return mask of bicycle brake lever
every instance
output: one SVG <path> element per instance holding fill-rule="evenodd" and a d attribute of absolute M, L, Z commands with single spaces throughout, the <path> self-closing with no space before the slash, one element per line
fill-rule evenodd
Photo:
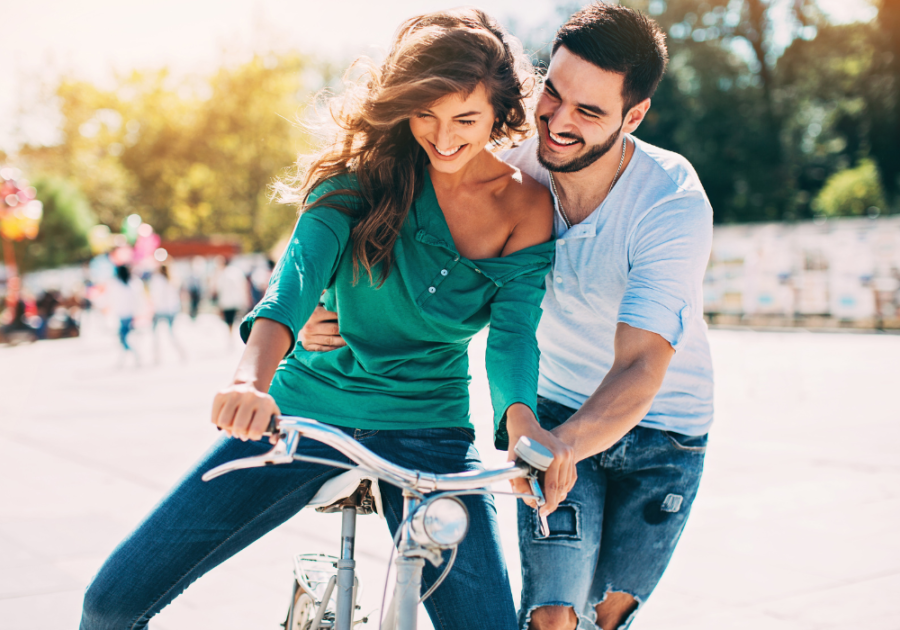
<path fill-rule="evenodd" d="M 547 538 L 550 533 L 549 526 L 546 515 L 540 513 L 540 508 L 546 503 L 536 475 L 532 475 L 528 477 L 530 489 L 536 500 L 540 523 L 540 529 L 542 537 Z"/>
<path fill-rule="evenodd" d="M 278 420 L 278 416 L 274 414 L 271 416 L 267 427 L 263 434 L 264 437 L 266 437 L 279 434 Z"/>
<path fill-rule="evenodd" d="M 299 442 L 300 434 L 296 432 L 289 432 L 288 436 L 284 436 L 266 454 L 230 461 L 213 468 L 202 475 L 201 479 L 206 482 L 232 471 L 251 468 L 290 463 L 292 462 Z"/>

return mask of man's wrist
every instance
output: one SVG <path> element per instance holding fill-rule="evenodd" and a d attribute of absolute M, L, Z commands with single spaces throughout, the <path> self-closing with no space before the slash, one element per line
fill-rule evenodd
<path fill-rule="evenodd" d="M 577 428 L 574 423 L 570 420 L 559 425 L 550 430 L 555 437 L 573 449 L 575 453 L 576 461 L 581 461 L 584 457 L 581 453 L 578 447 L 579 440 L 577 434 Z"/>

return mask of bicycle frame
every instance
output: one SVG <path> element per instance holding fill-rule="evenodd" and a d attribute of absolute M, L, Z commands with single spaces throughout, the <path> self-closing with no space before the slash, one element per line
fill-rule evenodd
<path fill-rule="evenodd" d="M 508 463 L 496 469 L 441 475 L 406 469 L 377 455 L 339 429 L 305 418 L 282 416 L 270 424 L 270 433 L 278 432 L 279 440 L 268 453 L 225 463 L 205 473 L 202 478 L 205 482 L 234 470 L 289 463 L 296 459 L 345 468 L 355 468 L 346 464 L 296 454 L 301 435 L 333 447 L 358 463 L 361 471 L 403 489 L 403 517 L 398 534 L 396 568 L 397 574 L 393 600 L 380 626 L 389 630 L 416 630 L 423 567 L 427 559 L 437 567 L 443 562 L 442 551 L 455 548 L 466 534 L 453 544 L 443 545 L 434 541 L 423 541 L 422 535 L 413 530 L 412 524 L 419 510 L 424 510 L 430 503 L 459 494 L 483 491 L 493 483 L 523 477 L 529 480 L 534 497 L 541 506 L 544 501 L 537 480 L 538 472 L 547 468 L 553 456 L 545 449 L 522 439 L 515 449 L 523 461 Z M 351 630 L 355 601 L 355 508 L 343 508 L 342 514 L 341 555 L 337 564 L 335 630 Z M 324 598 L 312 627 L 316 629 L 331 593 Z"/>

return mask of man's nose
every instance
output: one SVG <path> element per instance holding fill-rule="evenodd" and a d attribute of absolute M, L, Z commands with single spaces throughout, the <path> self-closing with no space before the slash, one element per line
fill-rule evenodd
<path fill-rule="evenodd" d="M 555 134 L 563 133 L 570 130 L 573 125 L 573 109 L 561 105 L 548 115 L 548 128 Z"/>

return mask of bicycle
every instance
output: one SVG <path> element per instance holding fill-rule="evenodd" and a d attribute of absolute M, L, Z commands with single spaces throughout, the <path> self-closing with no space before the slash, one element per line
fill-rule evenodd
<path fill-rule="evenodd" d="M 205 473 L 202 478 L 205 482 L 234 470 L 289 463 L 298 460 L 344 468 L 349 471 L 333 479 L 317 493 L 310 505 L 321 504 L 315 509 L 325 512 L 342 511 L 340 557 L 303 554 L 296 556 L 294 586 L 285 626 L 286 630 L 347 630 L 369 619 L 354 620 L 358 587 L 354 557 L 356 516 L 373 512 L 379 503 L 378 481 L 384 481 L 403 489 L 403 518 L 394 538 L 396 579 L 392 602 L 381 620 L 380 628 L 388 630 L 416 630 L 417 607 L 438 588 L 452 568 L 458 546 L 466 536 L 469 520 L 465 506 L 457 497 L 465 494 L 488 493 L 487 487 L 493 483 L 518 478 L 528 479 L 532 495 L 513 495 L 535 498 L 539 508 L 544 502 L 537 475 L 551 465 L 554 456 L 544 447 L 523 436 L 516 445 L 515 452 L 520 458 L 495 469 L 440 475 L 407 469 L 380 457 L 337 428 L 306 418 L 279 416 L 270 422 L 267 435 L 277 435 L 278 440 L 270 451 L 262 455 L 227 462 Z M 296 454 L 301 436 L 321 442 L 344 454 L 358 465 Z M 426 559 L 436 567 L 442 564 L 445 549 L 451 552 L 445 570 L 426 593 L 420 597 L 422 574 Z M 334 607 L 330 604 L 336 588 Z"/>

